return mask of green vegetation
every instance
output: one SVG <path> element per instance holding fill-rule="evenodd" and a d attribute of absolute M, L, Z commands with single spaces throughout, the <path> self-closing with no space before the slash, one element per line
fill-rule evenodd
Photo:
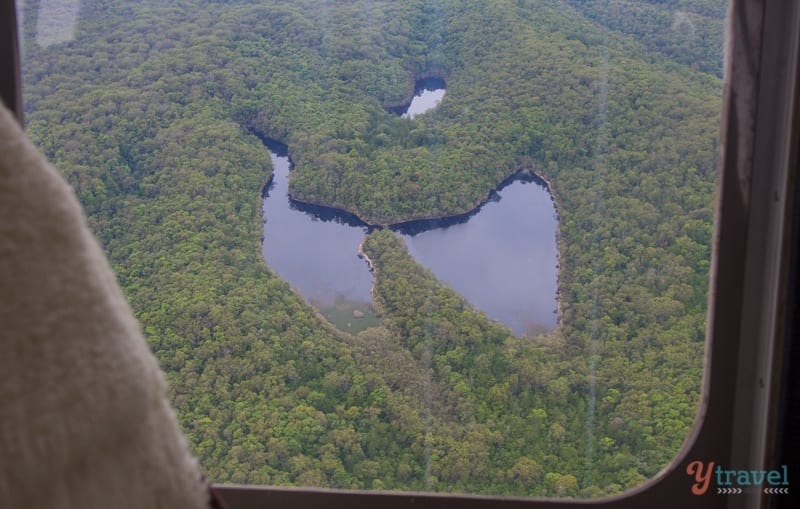
<path fill-rule="evenodd" d="M 643 44 L 648 51 L 665 56 L 683 65 L 722 77 L 724 36 L 724 20 L 728 3 L 715 0 L 646 0 L 635 2 L 624 0 L 569 0 L 570 5 L 587 17 L 615 31 L 626 35 Z"/>
<path fill-rule="evenodd" d="M 213 481 L 583 497 L 619 492 L 653 475 L 674 457 L 695 418 L 701 379 L 720 93 L 718 48 L 702 41 L 718 40 L 722 0 L 653 2 L 632 10 L 606 9 L 607 2 L 417 0 L 221 2 L 181 0 L 163 3 L 86 0 L 74 40 L 45 48 L 36 45 L 37 1 L 26 2 L 24 21 L 26 114 L 30 134 L 74 186 L 169 379 L 172 400 L 196 453 Z M 267 269 L 260 254 L 260 191 L 271 171 L 268 155 L 256 133 L 286 142 L 295 163 L 290 192 L 300 199 L 344 208 L 375 224 L 471 210 L 499 181 L 521 167 L 532 167 L 552 184 L 560 218 L 560 328 L 539 338 L 517 338 L 470 307 L 416 264 L 397 237 L 384 229 L 371 234 L 364 247 L 376 270 L 375 304 L 381 323 L 353 335 L 340 332 Z M 416 77 L 445 76 L 448 95 L 435 111 L 408 121 L 387 113 L 383 106 L 407 100 Z M 683 41 L 664 27 L 682 11 L 700 39 Z"/>

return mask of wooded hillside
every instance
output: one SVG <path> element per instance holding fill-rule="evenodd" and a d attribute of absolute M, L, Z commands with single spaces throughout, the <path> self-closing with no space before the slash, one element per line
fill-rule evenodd
<path fill-rule="evenodd" d="M 42 48 L 37 42 L 38 1 L 24 1 L 24 92 L 29 133 L 75 188 L 170 382 L 171 398 L 195 451 L 212 481 L 354 488 L 587 497 L 619 492 L 655 474 L 674 457 L 695 418 L 701 382 L 720 99 L 722 0 L 651 1 L 627 9 L 614 1 L 316 0 L 131 2 L 120 0 L 83 0 L 74 39 Z M 376 270 L 375 302 L 382 324 L 353 336 L 336 330 L 266 267 L 259 250 L 261 189 L 272 173 L 268 155 L 257 134 L 286 143 L 295 164 L 289 192 L 304 200 L 343 208 L 377 224 L 469 211 L 506 177 L 521 167 L 532 168 L 551 183 L 560 218 L 559 330 L 536 338 L 521 338 L 476 312 L 414 261 L 399 238 L 386 229 L 371 233 L 364 247 Z M 444 77 L 448 92 L 438 109 L 408 121 L 384 109 L 410 99 L 416 78 Z"/>

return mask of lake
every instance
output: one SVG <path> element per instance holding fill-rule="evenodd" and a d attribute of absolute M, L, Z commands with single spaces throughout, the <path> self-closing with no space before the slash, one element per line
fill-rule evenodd
<path fill-rule="evenodd" d="M 534 177 L 519 175 L 504 182 L 482 206 L 468 214 L 451 218 L 405 223 L 391 228 L 405 240 L 411 254 L 439 278 L 492 318 L 503 323 L 519 335 L 554 329 L 557 325 L 556 306 L 557 278 L 557 218 L 552 198 L 545 184 Z M 264 225 L 262 251 L 268 266 L 295 288 L 330 321 L 342 330 L 356 332 L 379 323 L 371 305 L 370 290 L 373 279 L 365 261 L 358 257 L 358 247 L 370 227 L 354 216 L 328 207 L 311 206 L 294 202 L 288 198 L 288 181 L 292 165 L 284 145 L 265 139 L 274 169 L 273 178 L 264 191 L 263 209 Z M 421 114 L 436 105 L 444 95 L 444 88 L 432 88 L 429 80 L 418 87 L 410 106 L 395 113 L 411 116 Z"/>

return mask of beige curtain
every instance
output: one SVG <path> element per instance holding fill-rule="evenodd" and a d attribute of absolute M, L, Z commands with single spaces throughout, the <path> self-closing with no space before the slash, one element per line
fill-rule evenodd
<path fill-rule="evenodd" d="M 207 508 L 207 492 L 198 465 L 190 453 L 167 400 L 164 379 L 119 288 L 100 247 L 88 229 L 81 209 L 70 187 L 32 145 L 9 111 L 0 104 L 0 508 Z"/>

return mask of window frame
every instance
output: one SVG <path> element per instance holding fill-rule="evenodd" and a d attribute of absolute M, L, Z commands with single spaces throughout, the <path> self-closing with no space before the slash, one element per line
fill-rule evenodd
<path fill-rule="evenodd" d="M 294 506 L 301 508 L 447 508 L 501 509 L 515 507 L 534 509 L 561 509 L 589 506 L 622 509 L 644 507 L 750 507 L 781 506 L 781 500 L 755 490 L 731 497 L 710 492 L 698 497 L 689 492 L 694 481 L 685 471 L 692 460 L 713 461 L 730 469 L 773 469 L 787 457 L 782 450 L 792 430 L 783 424 L 797 418 L 797 405 L 790 405 L 790 385 L 797 385 L 797 377 L 789 378 L 791 364 L 798 367 L 798 356 L 788 333 L 793 330 L 791 308 L 797 297 L 798 210 L 796 184 L 800 138 L 800 92 L 797 75 L 800 52 L 800 2 L 789 1 L 730 0 L 717 192 L 718 199 L 714 228 L 702 396 L 694 426 L 672 463 L 643 485 L 618 495 L 591 500 L 526 498 L 500 498 L 488 496 L 225 485 L 214 486 L 230 509 Z M 15 1 L 0 0 L 0 96 L 23 122 Z"/>
<path fill-rule="evenodd" d="M 0 20 L 3 20 L 0 29 L 0 62 L 2 66 L 0 70 L 0 98 L 7 107 L 15 113 L 20 123 L 23 124 L 23 105 L 21 91 L 21 82 L 19 40 L 17 32 L 17 25 L 16 2 L 12 0 L 1 0 L 0 5 Z"/>

